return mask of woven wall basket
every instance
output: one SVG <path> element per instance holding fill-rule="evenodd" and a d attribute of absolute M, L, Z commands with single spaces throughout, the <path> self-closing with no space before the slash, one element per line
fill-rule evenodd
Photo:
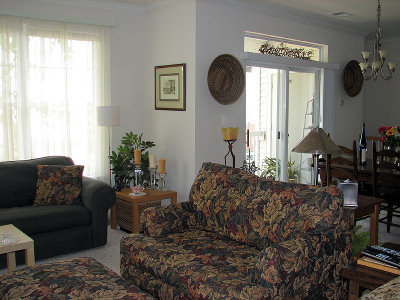
<path fill-rule="evenodd" d="M 364 80 L 363 77 L 359 64 L 356 60 L 350 60 L 352 61 L 348 62 L 344 69 L 342 73 L 342 85 L 345 91 L 350 97 L 354 97 L 358 95 L 360 92 L 362 88 Z"/>
<path fill-rule="evenodd" d="M 224 105 L 232 104 L 239 99 L 243 92 L 245 84 L 245 75 L 241 62 L 235 57 L 228 54 L 223 54 L 214 59 L 214 60 L 210 66 L 208 73 L 208 86 L 211 94 L 216 101 Z"/>

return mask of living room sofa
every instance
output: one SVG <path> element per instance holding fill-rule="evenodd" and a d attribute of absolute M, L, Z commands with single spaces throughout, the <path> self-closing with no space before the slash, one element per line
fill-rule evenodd
<path fill-rule="evenodd" d="M 345 298 L 347 294 L 347 284 L 339 277 L 339 270 L 351 261 L 352 229 L 353 225 L 352 216 L 343 209 L 343 195 L 335 186 L 322 187 L 266 180 L 245 171 L 211 163 L 204 163 L 192 186 L 188 201 L 166 206 L 148 208 L 141 214 L 141 226 L 143 233 L 128 235 L 121 240 L 121 275 L 145 291 L 161 299 L 280 299 L 288 297 L 314 299 L 336 299 Z"/>
<path fill-rule="evenodd" d="M 37 165 L 57 165 L 70 166 L 74 164 L 71 158 L 62 156 L 50 156 L 28 160 L 0 162 L 0 225 L 12 224 L 29 236 L 34 240 L 35 250 L 35 258 L 40 259 L 99 246 L 106 244 L 107 240 L 108 210 L 115 202 L 115 191 L 108 185 L 100 181 L 85 177 L 82 178 L 82 188 L 80 198 L 81 205 L 59 205 L 33 206 L 36 193 L 36 187 L 38 176 Z M 4 254 L 0 258 L 0 266 L 5 267 L 6 258 Z M 17 253 L 17 262 L 25 262 L 21 253 Z"/>

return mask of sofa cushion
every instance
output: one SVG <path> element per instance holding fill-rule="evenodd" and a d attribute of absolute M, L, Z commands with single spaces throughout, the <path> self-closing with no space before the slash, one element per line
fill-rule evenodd
<path fill-rule="evenodd" d="M 38 172 L 38 176 L 36 194 L 35 200 L 33 206 L 54 205 L 77 205 L 81 204 L 80 197 L 82 190 L 82 174 L 84 166 L 78 165 L 69 166 L 53 165 L 37 165 Z"/>
<path fill-rule="evenodd" d="M 311 233 L 319 231 L 333 230 L 338 223 L 341 212 L 340 208 L 343 204 L 343 197 L 340 191 L 335 187 L 321 187 L 298 184 L 292 184 L 263 179 L 245 171 L 211 163 L 205 163 L 199 173 L 193 184 L 190 195 L 190 199 L 193 203 L 197 212 L 197 216 L 200 226 L 206 230 L 227 236 L 239 242 L 254 246 L 261 250 L 273 243 L 296 237 L 307 232 Z"/>
<path fill-rule="evenodd" d="M 8 274 L 0 275 L 0 299 L 115 299 L 123 299 L 150 300 L 154 298 L 122 279 L 119 275 L 95 260 L 91 258 L 78 258 L 71 260 L 67 260 L 39 265 L 34 266 Z"/>
<path fill-rule="evenodd" d="M 9 208 L 7 209 L 0 209 L 0 225 L 12 224 L 28 235 L 71 228 L 74 227 L 90 225 L 91 223 L 91 212 L 86 208 L 82 206 L 46 206 L 34 207 L 30 206 Z"/>
<path fill-rule="evenodd" d="M 179 292 L 191 299 L 225 299 L 228 294 L 233 299 L 241 298 L 252 299 L 262 299 L 267 297 L 268 291 L 259 285 L 252 284 L 249 274 L 253 271 L 255 259 L 259 252 L 256 248 L 236 242 L 218 234 L 201 230 L 195 230 L 182 233 L 172 234 L 167 237 L 150 237 L 136 234 L 125 237 L 121 240 L 121 275 L 129 280 L 133 268 L 139 269 L 138 273 L 150 273 L 156 278 L 163 281 L 179 290 Z M 145 281 L 140 286 L 148 286 Z M 147 278 L 140 276 L 143 280 Z"/>
<path fill-rule="evenodd" d="M 36 159 L 13 161 L 0 162 L 0 189 L 1 193 L 0 202 L 0 208 L 14 207 L 21 206 L 32 205 L 35 198 L 37 177 L 37 165 L 49 164 L 68 165 L 73 165 L 71 158 L 63 156 L 50 156 Z"/>

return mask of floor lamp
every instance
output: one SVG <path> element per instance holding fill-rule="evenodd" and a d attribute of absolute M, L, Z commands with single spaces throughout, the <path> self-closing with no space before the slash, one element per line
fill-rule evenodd
<path fill-rule="evenodd" d="M 316 127 L 311 130 L 292 150 L 292 152 L 303 153 L 311 153 L 313 156 L 313 184 L 316 185 L 318 184 L 318 163 L 319 155 L 324 154 L 338 155 L 342 153 L 340 149 L 330 138 L 324 131 L 322 128 Z"/>
<path fill-rule="evenodd" d="M 120 107 L 118 106 L 98 106 L 97 109 L 97 125 L 100 126 L 104 126 L 108 128 L 108 156 L 110 171 L 110 176 L 109 178 L 110 186 L 112 185 L 111 180 L 112 182 L 111 164 L 110 162 L 111 148 L 111 132 L 110 128 L 114 126 L 119 126 L 120 124 Z"/>

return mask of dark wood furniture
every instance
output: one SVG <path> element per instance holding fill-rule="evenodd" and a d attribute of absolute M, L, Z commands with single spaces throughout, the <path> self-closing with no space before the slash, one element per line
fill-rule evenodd
<path fill-rule="evenodd" d="M 394 274 L 379 270 L 357 265 L 355 262 L 350 265 L 343 268 L 340 272 L 340 276 L 348 280 L 349 280 L 349 287 L 348 298 L 349 300 L 358 299 L 359 295 L 359 288 L 362 287 L 371 290 L 373 290 L 398 276 Z M 390 243 L 384 243 L 383 246 L 389 248 L 400 251 L 400 244 Z"/>
<path fill-rule="evenodd" d="M 385 199 L 384 204 L 380 207 L 387 211 L 387 215 L 379 220 L 387 225 L 387 232 L 390 232 L 390 227 L 395 226 L 400 227 L 400 224 L 393 223 L 393 216 L 400 217 L 400 185 L 399 183 L 400 179 L 392 176 L 391 173 L 400 172 L 400 167 L 397 163 L 400 159 L 400 153 L 393 150 L 389 150 L 385 149 L 377 152 L 375 141 L 373 144 L 372 178 L 373 186 L 373 195 L 380 197 Z"/>
<path fill-rule="evenodd" d="M 327 155 L 326 164 L 326 173 L 327 177 L 326 182 L 327 180 L 328 185 L 332 184 L 332 178 L 341 179 L 347 179 L 358 180 L 358 172 L 357 165 L 358 167 L 357 158 L 357 152 L 356 141 L 353 141 L 353 145 L 352 150 L 346 147 L 341 145 L 337 145 L 343 153 L 341 156 L 337 156 L 332 158 L 330 154 Z"/>
<path fill-rule="evenodd" d="M 169 190 L 168 191 L 164 191 L 145 189 L 144 191 L 146 194 L 142 196 L 130 196 L 131 190 L 128 188 L 116 192 L 116 202 L 111 211 L 111 228 L 116 229 L 118 225 L 124 229 L 135 233 L 139 233 L 139 221 L 140 213 L 146 208 L 153 206 L 160 206 L 160 200 L 166 199 L 170 199 L 172 203 L 177 203 L 177 192 Z"/>
<path fill-rule="evenodd" d="M 357 201 L 359 206 L 355 207 L 351 207 L 345 208 L 354 212 L 354 221 L 361 219 L 365 217 L 370 216 L 370 244 L 378 244 L 379 215 L 379 204 L 384 200 L 379 198 L 361 195 L 358 195 Z"/>

